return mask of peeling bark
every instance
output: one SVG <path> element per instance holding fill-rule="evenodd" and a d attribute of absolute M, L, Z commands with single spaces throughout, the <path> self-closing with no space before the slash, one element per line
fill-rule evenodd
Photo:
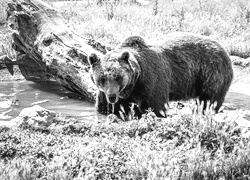
<path fill-rule="evenodd" d="M 89 65 L 87 61 L 87 55 L 94 52 L 100 55 L 106 53 L 106 48 L 98 42 L 92 39 L 85 38 L 79 35 L 67 25 L 61 15 L 53 8 L 47 4 L 39 0 L 12 0 L 8 5 L 7 13 L 8 15 L 8 24 L 13 32 L 13 47 L 17 52 L 17 57 L 16 61 L 11 63 L 18 65 L 22 73 L 27 80 L 37 81 L 42 80 L 47 80 L 52 77 L 63 86 L 68 89 L 79 94 L 89 101 L 94 102 L 94 98 L 96 89 L 89 76 Z"/>

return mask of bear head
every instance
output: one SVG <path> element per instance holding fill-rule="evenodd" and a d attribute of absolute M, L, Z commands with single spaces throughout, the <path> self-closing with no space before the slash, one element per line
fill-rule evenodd
<path fill-rule="evenodd" d="M 140 69 L 135 59 L 131 53 L 127 51 L 118 52 L 112 51 L 100 58 L 95 54 L 93 53 L 88 57 L 88 61 L 91 67 L 90 72 L 91 78 L 94 83 L 100 91 L 104 92 L 108 103 L 114 104 L 114 103 L 118 102 L 119 98 L 126 99 L 131 93 L 139 76 Z"/>

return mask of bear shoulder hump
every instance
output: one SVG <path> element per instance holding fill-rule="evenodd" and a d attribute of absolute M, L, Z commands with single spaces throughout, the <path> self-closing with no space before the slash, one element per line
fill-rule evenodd
<path fill-rule="evenodd" d="M 141 49 L 146 48 L 148 47 L 146 42 L 142 37 L 138 36 L 131 36 L 127 38 L 120 44 L 120 47 L 127 47 L 135 49 Z"/>

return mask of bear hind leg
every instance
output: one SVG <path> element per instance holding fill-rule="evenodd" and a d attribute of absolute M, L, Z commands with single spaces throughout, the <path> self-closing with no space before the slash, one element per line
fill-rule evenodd
<path fill-rule="evenodd" d="M 217 105 L 214 108 L 215 113 L 218 113 L 223 103 L 225 98 L 225 93 L 223 96 L 222 94 L 218 95 L 213 95 L 201 94 L 199 97 L 200 104 L 203 100 L 204 103 L 203 110 L 206 110 L 208 104 L 209 104 L 209 108 L 214 105 Z M 217 104 L 214 104 L 215 103 Z"/>

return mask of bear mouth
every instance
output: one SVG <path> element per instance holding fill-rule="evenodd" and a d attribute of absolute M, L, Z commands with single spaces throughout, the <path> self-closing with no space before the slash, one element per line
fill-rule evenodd
<path fill-rule="evenodd" d="M 116 94 L 112 95 L 109 95 L 107 98 L 108 102 L 112 104 L 116 103 L 118 100 L 117 96 L 116 95 Z"/>

